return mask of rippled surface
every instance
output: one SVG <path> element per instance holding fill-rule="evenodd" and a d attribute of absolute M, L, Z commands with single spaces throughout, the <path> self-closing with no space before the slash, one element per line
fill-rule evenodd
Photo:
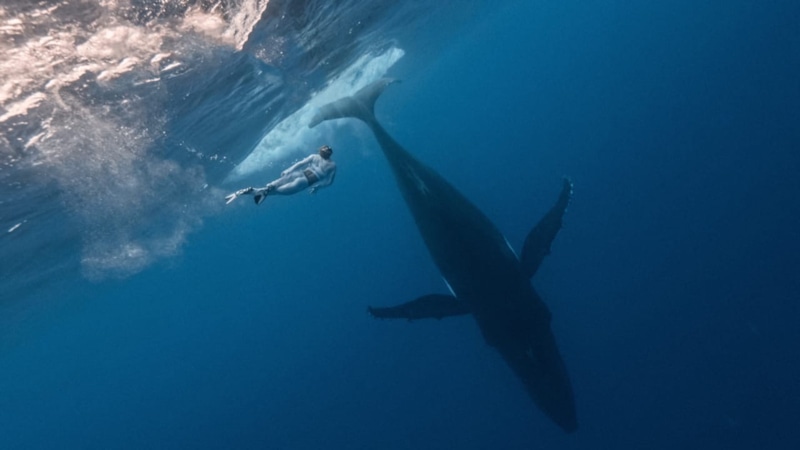
<path fill-rule="evenodd" d="M 399 58 L 394 39 L 404 27 L 424 23 L 430 13 L 459 16 L 431 3 L 287 1 L 247 0 L 213 1 L 106 0 L 79 2 L 10 2 L 0 7 L 1 48 L 5 60 L 0 71 L 0 123 L 3 127 L 0 145 L 3 258 L 6 262 L 1 279 L 5 292 L 20 292 L 33 281 L 44 282 L 61 269 L 77 267 L 90 280 L 131 275 L 157 260 L 174 255 L 206 216 L 217 212 L 218 185 L 278 123 L 307 103 L 309 98 L 349 69 L 347 88 L 370 81 L 359 72 L 377 56 L 397 51 L 369 75 L 378 77 Z M 295 138 L 291 148 L 259 158 L 260 167 L 303 147 Z M 79 251 L 53 251 L 53 247 L 75 249 Z"/>

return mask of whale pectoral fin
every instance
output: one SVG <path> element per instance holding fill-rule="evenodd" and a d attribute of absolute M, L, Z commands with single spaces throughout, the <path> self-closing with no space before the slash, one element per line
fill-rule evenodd
<path fill-rule="evenodd" d="M 573 184 L 569 179 L 565 178 L 561 192 L 557 201 L 554 205 L 528 234 L 524 243 L 520 260 L 524 272 L 529 278 L 535 274 L 544 258 L 549 254 L 551 245 L 562 225 L 562 219 L 567 207 L 572 194 Z"/>
<path fill-rule="evenodd" d="M 392 319 L 399 318 L 410 320 L 430 318 L 441 319 L 445 317 L 464 315 L 472 313 L 467 302 L 462 301 L 451 295 L 434 294 L 430 294 L 396 306 L 390 307 L 368 307 L 368 312 L 374 317 L 383 319 L 388 318 Z"/>

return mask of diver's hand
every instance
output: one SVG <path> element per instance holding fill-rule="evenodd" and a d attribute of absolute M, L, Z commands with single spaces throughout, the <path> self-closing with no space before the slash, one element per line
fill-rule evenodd
<path fill-rule="evenodd" d="M 242 195 L 251 194 L 254 190 L 254 188 L 250 187 L 242 189 L 241 189 L 225 197 L 226 201 L 226 204 L 230 204 L 232 202 L 237 198 Z"/>
<path fill-rule="evenodd" d="M 319 187 L 314 186 L 312 187 L 311 187 L 309 191 L 311 195 L 312 194 L 315 194 L 317 192 L 318 188 Z"/>

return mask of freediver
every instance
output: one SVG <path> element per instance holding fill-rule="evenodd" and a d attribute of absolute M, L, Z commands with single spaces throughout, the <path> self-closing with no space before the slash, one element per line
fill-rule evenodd
<path fill-rule="evenodd" d="M 302 160 L 297 162 L 282 172 L 281 177 L 269 183 L 262 188 L 246 187 L 226 196 L 226 205 L 242 195 L 253 195 L 256 205 L 260 205 L 268 195 L 293 195 L 307 188 L 312 195 L 322 188 L 329 186 L 333 183 L 336 172 L 336 164 L 331 159 L 333 151 L 331 147 L 323 145 L 316 154 L 312 154 Z"/>

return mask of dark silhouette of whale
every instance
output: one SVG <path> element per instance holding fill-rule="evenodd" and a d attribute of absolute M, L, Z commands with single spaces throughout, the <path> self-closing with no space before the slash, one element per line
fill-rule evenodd
<path fill-rule="evenodd" d="M 472 314 L 488 344 L 496 349 L 522 382 L 533 401 L 546 415 L 568 433 L 578 429 L 572 387 L 550 326 L 551 313 L 531 285 L 530 280 L 549 251 L 551 244 L 562 224 L 562 218 L 572 193 L 572 183 L 566 179 L 557 202 L 526 237 L 521 258 L 517 257 L 505 238 L 485 215 L 437 172 L 420 162 L 398 144 L 378 122 L 374 115 L 374 105 L 377 98 L 393 80 L 382 79 L 363 88 L 353 95 L 322 106 L 308 126 L 313 127 L 323 121 L 340 118 L 358 118 L 368 125 L 381 147 L 394 175 L 398 187 L 410 210 L 431 255 L 454 295 L 427 295 L 398 306 L 385 308 L 368 308 L 371 315 L 380 318 L 403 318 L 407 319 L 436 318 Z"/>

